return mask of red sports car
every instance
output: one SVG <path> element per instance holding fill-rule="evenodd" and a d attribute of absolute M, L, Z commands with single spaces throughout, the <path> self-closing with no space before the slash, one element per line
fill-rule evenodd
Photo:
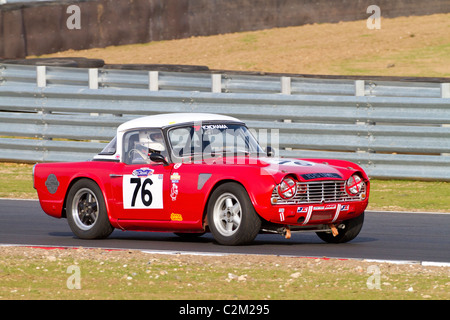
<path fill-rule="evenodd" d="M 363 170 L 356 164 L 347 161 L 324 159 L 301 159 L 273 158 L 273 148 L 263 149 L 242 121 L 228 116 L 194 113 L 180 113 L 149 116 L 129 121 L 118 127 L 116 137 L 96 156 L 90 161 L 73 163 L 48 163 L 36 164 L 33 169 L 34 185 L 45 213 L 56 218 L 66 218 L 74 235 L 84 239 L 104 238 L 109 236 L 114 229 L 167 232 L 187 237 L 198 236 L 209 231 L 218 243 L 226 245 L 236 245 L 251 242 L 259 232 L 277 233 L 289 238 L 292 232 L 313 231 L 324 241 L 337 243 L 350 241 L 358 235 L 362 227 L 369 194 L 369 179 Z"/>

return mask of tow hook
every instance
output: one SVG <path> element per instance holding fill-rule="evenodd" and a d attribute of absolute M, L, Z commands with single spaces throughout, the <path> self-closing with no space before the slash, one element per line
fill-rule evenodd
<path fill-rule="evenodd" d="M 287 239 L 290 239 L 291 237 L 291 231 L 289 226 L 288 225 L 274 229 L 261 229 L 262 231 L 279 234 Z"/>
<path fill-rule="evenodd" d="M 334 224 L 329 224 L 328 226 L 330 227 L 333 237 L 335 237 L 339 234 L 338 230 Z"/>
<path fill-rule="evenodd" d="M 289 226 L 286 226 L 284 229 L 283 236 L 284 234 L 285 239 L 290 239 L 291 237 L 291 231 Z"/>

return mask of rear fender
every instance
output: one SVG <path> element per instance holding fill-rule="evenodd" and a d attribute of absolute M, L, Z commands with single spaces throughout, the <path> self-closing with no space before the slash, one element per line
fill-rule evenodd
<path fill-rule="evenodd" d="M 109 219 L 110 219 L 111 222 L 111 217 L 112 219 L 110 212 L 113 210 L 110 210 L 110 200 L 114 200 L 109 196 L 109 192 L 106 192 L 106 187 L 105 185 L 100 178 L 94 175 L 80 175 L 73 177 L 73 178 L 70 182 L 66 190 L 63 205 L 61 212 L 61 217 L 66 219 L 67 215 L 66 208 L 68 195 L 71 189 L 76 182 L 81 180 L 84 179 L 90 180 L 96 183 L 99 187 L 102 193 L 105 203 Z"/>

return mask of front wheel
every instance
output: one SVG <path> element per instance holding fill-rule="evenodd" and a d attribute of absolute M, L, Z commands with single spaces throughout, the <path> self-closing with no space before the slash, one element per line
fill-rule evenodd
<path fill-rule="evenodd" d="M 344 243 L 353 240 L 359 233 L 362 228 L 364 220 L 364 211 L 362 214 L 355 218 L 344 221 L 343 223 L 345 227 L 343 229 L 339 229 L 339 232 L 337 236 L 333 236 L 332 233 L 324 232 L 317 232 L 316 234 L 324 241 L 330 243 Z"/>
<path fill-rule="evenodd" d="M 108 237 L 114 229 L 111 225 L 108 217 L 105 202 L 101 190 L 93 180 L 83 179 L 76 182 L 69 191 L 67 199 L 67 217 L 69 225 L 73 233 L 78 237 L 82 239 L 99 239 Z"/>
<path fill-rule="evenodd" d="M 253 241 L 260 229 L 261 225 L 261 220 L 255 211 L 245 188 L 237 183 L 229 182 L 218 187 L 212 194 L 207 206 L 207 219 L 210 230 L 213 235 L 215 240 L 220 244 L 227 245 L 241 245 Z"/>

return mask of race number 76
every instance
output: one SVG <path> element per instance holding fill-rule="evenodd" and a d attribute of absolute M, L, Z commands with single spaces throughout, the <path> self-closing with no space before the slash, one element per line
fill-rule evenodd
<path fill-rule="evenodd" d="M 123 205 L 125 209 L 143 209 L 147 208 L 152 209 L 163 208 L 162 192 L 163 190 L 163 180 L 156 177 L 138 177 L 131 175 L 125 175 L 123 179 Z"/>
<path fill-rule="evenodd" d="M 140 194 L 141 200 L 143 205 L 147 207 L 151 205 L 153 199 L 151 191 L 146 189 L 147 184 L 148 185 L 152 185 L 153 181 L 149 178 L 145 179 L 143 183 L 142 184 L 142 189 L 141 186 L 141 179 L 139 178 L 130 178 L 130 183 L 132 184 L 136 184 L 131 203 L 131 206 L 134 207 L 136 203 L 136 199 L 140 189 Z"/>

